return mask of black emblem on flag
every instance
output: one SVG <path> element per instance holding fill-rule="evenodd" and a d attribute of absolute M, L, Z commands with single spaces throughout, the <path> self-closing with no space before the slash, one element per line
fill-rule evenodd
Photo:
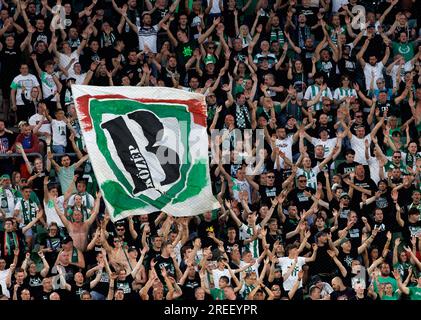
<path fill-rule="evenodd" d="M 142 154 L 137 143 L 127 125 L 123 117 L 119 116 L 100 125 L 102 128 L 108 131 L 112 139 L 118 155 L 126 170 L 131 176 L 134 183 L 133 195 L 151 188 L 155 188 L 152 178 L 148 163 Z M 162 163 L 162 158 L 159 163 L 165 174 L 165 179 L 160 185 L 166 185 L 174 182 L 180 177 L 180 162 L 178 154 L 173 150 L 165 146 L 155 146 L 156 142 L 162 140 L 164 126 L 156 115 L 147 111 L 139 110 L 128 115 L 128 118 L 136 122 L 142 127 L 143 133 L 149 144 L 145 148 L 147 151 L 156 155 L 159 149 L 161 155 L 164 155 L 170 159 L 176 159 L 175 163 Z"/>

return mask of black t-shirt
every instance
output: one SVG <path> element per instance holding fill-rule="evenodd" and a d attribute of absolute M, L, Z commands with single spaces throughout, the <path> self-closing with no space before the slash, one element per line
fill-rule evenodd
<path fill-rule="evenodd" d="M 295 188 L 289 193 L 288 197 L 289 201 L 293 201 L 295 205 L 296 205 L 299 212 L 303 210 L 308 210 L 311 206 L 313 202 L 310 197 L 306 196 L 303 191 L 307 191 L 311 193 L 311 194 L 315 194 L 315 190 L 312 188 L 308 188 L 308 187 L 303 190 L 297 189 L 299 188 Z"/>
<path fill-rule="evenodd" d="M 38 295 L 42 290 L 42 282 L 43 278 L 39 272 L 38 272 L 34 275 L 30 275 L 28 272 L 28 274 L 24 281 L 24 286 L 29 288 L 30 291 L 32 296 Z"/>
<path fill-rule="evenodd" d="M 82 286 L 77 286 L 74 282 L 71 286 L 71 288 L 69 296 L 70 300 L 80 300 L 81 296 L 81 294 L 85 291 L 90 291 L 90 287 L 89 283 L 86 282 L 81 285 Z"/>
<path fill-rule="evenodd" d="M 45 252 L 44 254 L 46 259 L 50 266 L 50 267 L 53 266 L 57 258 L 59 252 L 61 248 L 61 243 L 62 239 L 60 235 L 55 236 L 51 237 L 48 233 L 45 238 L 41 244 L 44 248 L 48 248 L 52 249 L 52 252 Z"/>
<path fill-rule="evenodd" d="M 198 272 L 196 272 L 194 277 L 193 279 L 187 278 L 182 287 L 183 297 L 184 300 L 194 300 L 195 298 L 194 293 L 196 288 L 200 287 L 200 278 Z"/>
<path fill-rule="evenodd" d="M 132 299 L 134 295 L 134 292 L 132 287 L 132 283 L 134 280 L 131 274 L 128 274 L 124 280 L 115 279 L 115 290 L 122 289 L 124 293 L 126 299 Z"/>
<path fill-rule="evenodd" d="M 337 169 L 337 173 L 341 175 L 349 174 L 350 173 L 355 171 L 355 167 L 360 164 L 359 163 L 354 161 L 351 163 L 343 162 L 338 165 Z"/>
<path fill-rule="evenodd" d="M 352 269 L 352 261 L 358 258 L 358 247 L 352 246 L 351 245 L 351 249 L 350 253 L 345 253 L 342 248 L 339 248 L 338 260 L 341 262 L 346 269 L 347 271 L 347 275 L 348 277 L 351 273 Z"/>
<path fill-rule="evenodd" d="M 264 203 L 271 207 L 271 200 L 275 199 L 280 192 L 282 191 L 282 187 L 278 184 L 275 183 L 273 186 L 269 186 L 259 185 L 259 191 L 261 198 L 261 203 Z"/>
<path fill-rule="evenodd" d="M 356 177 L 355 176 L 354 183 L 355 185 L 370 191 L 371 191 L 372 196 L 375 190 L 377 190 L 377 187 L 375 183 L 371 178 L 366 175 L 364 179 L 362 180 L 360 180 Z M 362 198 L 362 193 L 357 190 L 354 190 L 352 201 L 357 203 L 361 202 Z"/>
<path fill-rule="evenodd" d="M 109 277 L 108 273 L 103 270 L 100 280 L 96 286 L 92 288 L 92 291 L 95 291 L 105 296 L 108 294 L 109 288 Z M 95 278 L 96 274 L 95 274 L 91 277 L 91 281 L 92 280 Z"/>
<path fill-rule="evenodd" d="M 165 258 L 161 256 L 159 256 L 154 260 L 156 261 L 155 270 L 161 282 L 165 283 L 164 279 L 161 274 L 161 270 L 163 266 L 169 274 L 170 273 L 174 275 L 176 274 L 175 269 L 175 267 L 173 261 L 171 257 Z"/>
<path fill-rule="evenodd" d="M 207 221 L 203 219 L 201 219 L 201 221 L 197 228 L 198 232 L 198 236 L 199 236 L 202 242 L 202 247 L 212 246 L 216 246 L 215 242 L 208 237 L 208 233 L 210 232 L 214 232 L 214 233 L 217 237 L 219 233 L 219 224 L 217 219 L 211 221 Z"/>
<path fill-rule="evenodd" d="M 10 82 L 15 76 L 19 74 L 19 63 L 21 60 L 21 50 L 17 47 L 9 48 L 4 45 L 3 49 L 0 52 L 0 65 L 1 69 L 0 73 L 5 85 L 10 86 Z"/>
<path fill-rule="evenodd" d="M 406 243 L 409 244 L 412 236 L 420 236 L 421 234 L 421 221 L 417 221 L 416 223 L 410 223 L 410 222 L 406 220 L 406 222 L 404 219 L 403 234 L 404 238 Z"/>
<path fill-rule="evenodd" d="M 355 291 L 351 288 L 348 287 L 342 291 L 334 291 L 330 294 L 331 300 L 350 300 L 354 299 L 355 295 Z"/>

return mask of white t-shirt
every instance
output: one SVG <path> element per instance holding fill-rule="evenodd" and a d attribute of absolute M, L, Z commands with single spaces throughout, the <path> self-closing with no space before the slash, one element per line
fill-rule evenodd
<path fill-rule="evenodd" d="M 87 75 L 87 73 L 77 74 L 74 73 L 74 71 L 69 71 L 69 78 L 74 78 L 75 80 L 75 84 L 82 85 L 84 82 Z"/>
<path fill-rule="evenodd" d="M 235 178 L 232 178 L 233 184 L 234 182 L 233 189 L 233 195 L 235 199 L 239 201 L 239 192 L 242 191 L 247 191 L 248 193 L 248 203 L 251 203 L 251 187 L 247 180 L 245 179 L 242 181 Z"/>
<path fill-rule="evenodd" d="M 92 209 L 95 201 L 94 197 L 88 193 L 87 193 L 82 196 L 82 204 L 86 207 L 90 209 Z M 68 206 L 72 206 L 74 205 L 74 201 L 75 195 L 73 195 L 69 198 L 68 205 Z"/>
<path fill-rule="evenodd" d="M 213 279 L 214 285 L 214 287 L 219 289 L 219 279 L 223 276 L 227 276 L 231 281 L 231 276 L 227 268 L 222 271 L 218 269 L 213 269 L 212 272 Z"/>
<path fill-rule="evenodd" d="M 369 143 L 371 143 L 371 138 L 370 134 L 369 134 L 364 137 L 365 138 L 360 139 L 353 135 L 350 141 L 351 145 L 351 150 L 352 148 L 355 152 L 355 157 L 354 161 L 364 165 L 367 165 L 367 161 L 365 155 L 365 140 L 368 140 Z"/>
<path fill-rule="evenodd" d="M 53 118 L 51 124 L 53 136 L 52 143 L 54 145 L 58 145 L 66 147 L 67 146 L 66 133 L 66 124 L 65 122 L 61 120 L 59 121 Z"/>
<path fill-rule="evenodd" d="M 293 288 L 294 285 L 298 278 L 298 272 L 302 270 L 302 266 L 305 265 L 305 258 L 303 257 L 298 257 L 297 259 L 297 263 L 294 269 L 291 273 L 290 275 L 283 283 L 284 290 L 289 291 Z M 282 274 L 285 274 L 293 263 L 294 263 L 294 260 L 289 258 L 290 257 L 282 257 L 278 259 L 278 263 L 281 268 L 282 272 Z M 299 287 L 300 289 L 302 286 L 302 282 L 301 280 Z"/>
<path fill-rule="evenodd" d="M 317 138 L 312 138 L 312 140 L 311 141 L 314 146 L 321 145 L 324 147 L 324 157 L 328 157 L 330 155 L 337 143 L 337 138 L 334 138 L 328 139 L 325 141 L 322 140 Z"/>
<path fill-rule="evenodd" d="M 52 222 L 56 222 L 59 227 L 64 228 L 64 226 L 55 209 L 53 202 L 53 200 L 49 200 L 47 204 L 44 200 L 44 208 L 46 217 L 46 221 L 49 226 Z M 64 213 L 64 208 L 63 206 L 64 198 L 65 197 L 61 196 L 57 198 L 57 204 L 60 210 L 60 211 Z"/>
<path fill-rule="evenodd" d="M 59 66 L 63 68 L 64 69 L 67 67 L 72 59 L 75 59 L 73 63 L 70 66 L 68 70 L 73 70 L 73 65 L 79 61 L 79 55 L 77 52 L 77 50 L 74 50 L 69 56 L 63 53 L 58 53 L 59 62 Z"/>
<path fill-rule="evenodd" d="M 39 132 L 43 133 L 47 133 L 51 134 L 51 125 L 49 121 L 45 118 L 44 119 L 43 123 L 41 126 L 39 130 Z M 29 125 L 34 126 L 34 127 L 42 120 L 43 116 L 38 113 L 36 113 L 29 118 Z"/>
<path fill-rule="evenodd" d="M 36 77 L 32 74 L 30 74 L 23 76 L 24 75 L 19 75 L 14 78 L 11 84 L 11 88 L 16 90 L 16 104 L 19 105 L 24 105 L 24 103 L 21 97 L 22 90 L 22 86 L 24 86 L 26 90 L 25 92 L 25 96 L 29 101 L 30 97 L 30 94 L 33 87 L 35 87 L 39 86 L 39 83 Z"/>
<path fill-rule="evenodd" d="M 292 147 L 294 143 L 293 139 L 293 135 L 290 135 L 284 139 L 276 139 L 275 144 L 280 150 L 280 151 L 284 153 L 287 158 L 291 161 L 292 161 Z M 284 161 L 280 156 L 280 166 L 283 170 L 284 166 Z M 275 169 L 279 169 L 277 167 L 276 161 L 274 165 Z"/>
<path fill-rule="evenodd" d="M 374 70 L 374 81 L 373 86 L 374 84 L 374 89 L 378 89 L 376 82 L 378 78 L 383 78 L 383 74 L 382 73 L 384 66 L 382 62 L 380 61 L 374 66 L 370 65 L 369 63 L 365 63 L 364 70 L 366 88 L 370 88 L 370 86 L 372 79 L 372 73 Z"/>

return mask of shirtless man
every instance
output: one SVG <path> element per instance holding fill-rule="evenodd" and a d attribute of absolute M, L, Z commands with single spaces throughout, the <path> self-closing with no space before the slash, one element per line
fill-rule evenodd
<path fill-rule="evenodd" d="M 54 206 L 57 213 L 60 219 L 63 223 L 72 239 L 75 247 L 83 252 L 86 250 L 88 237 L 88 232 L 90 227 L 95 220 L 99 211 L 100 201 L 101 197 L 101 193 L 97 191 L 94 207 L 88 220 L 83 221 L 83 217 L 82 213 L 78 210 L 73 210 L 73 218 L 74 222 L 69 221 L 61 210 L 58 206 L 56 201 L 54 201 Z"/>
<path fill-rule="evenodd" d="M 103 247 L 108 255 L 110 264 L 113 268 L 118 269 L 125 269 L 127 273 L 132 271 L 131 270 L 128 259 L 129 253 L 127 248 L 123 244 L 122 240 L 116 236 L 113 239 L 113 243 L 114 247 L 110 246 L 106 239 L 105 231 L 105 227 L 106 223 L 103 223 L 101 230 L 101 235 L 102 243 Z"/>

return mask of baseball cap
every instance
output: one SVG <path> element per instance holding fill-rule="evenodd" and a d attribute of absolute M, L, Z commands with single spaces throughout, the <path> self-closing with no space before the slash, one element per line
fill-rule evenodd
<path fill-rule="evenodd" d="M 343 197 L 348 197 L 350 200 L 350 197 L 348 193 L 344 192 L 340 195 L 340 199 L 345 198 Z"/>
<path fill-rule="evenodd" d="M 10 180 L 11 179 L 9 174 L 3 174 L 0 178 L 1 179 L 9 179 Z"/>
<path fill-rule="evenodd" d="M 64 238 L 62 242 L 62 244 L 66 244 L 73 241 L 72 237 L 70 236 L 68 236 Z"/>
<path fill-rule="evenodd" d="M 342 188 L 342 186 L 340 184 L 336 183 L 335 182 L 332 186 L 332 190 L 335 191 L 336 191 L 337 188 Z"/>
<path fill-rule="evenodd" d="M 128 251 L 129 253 L 135 251 L 137 251 L 137 248 L 134 246 L 130 246 L 128 249 Z"/>
<path fill-rule="evenodd" d="M 350 239 L 346 237 L 342 239 L 339 244 L 341 245 L 349 241 L 350 241 Z"/>

